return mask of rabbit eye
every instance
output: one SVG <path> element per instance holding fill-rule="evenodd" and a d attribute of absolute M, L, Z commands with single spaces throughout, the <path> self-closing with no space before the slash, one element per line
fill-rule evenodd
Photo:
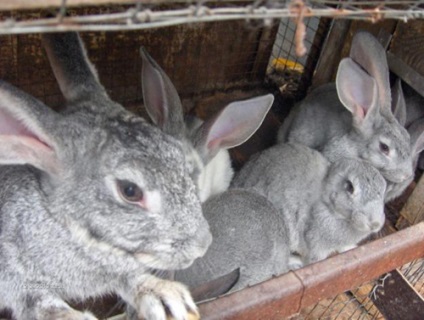
<path fill-rule="evenodd" d="M 388 145 L 384 143 L 380 142 L 380 145 L 379 145 L 381 152 L 385 153 L 384 154 L 388 155 L 390 150 Z"/>
<path fill-rule="evenodd" d="M 117 183 L 119 191 L 122 197 L 127 201 L 133 203 L 142 201 L 144 195 L 142 190 L 135 184 L 129 181 L 125 180 L 118 180 Z"/>
<path fill-rule="evenodd" d="M 350 180 L 346 180 L 345 183 L 345 189 L 348 193 L 353 194 L 354 192 L 354 187 L 351 181 Z"/>

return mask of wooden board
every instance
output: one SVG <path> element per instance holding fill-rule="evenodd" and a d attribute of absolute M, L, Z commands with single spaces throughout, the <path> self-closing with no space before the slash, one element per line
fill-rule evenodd
<path fill-rule="evenodd" d="M 394 34 L 390 49 L 390 51 L 414 70 L 424 76 L 424 20 L 412 20 L 407 23 L 398 23 L 396 30 Z"/>
<path fill-rule="evenodd" d="M 408 225 L 416 224 L 424 220 L 424 176 L 422 176 L 416 185 L 414 190 L 406 202 L 400 213 L 400 214 L 404 220 L 400 219 L 396 225 L 399 230 L 406 225 L 404 224 L 410 224 Z"/>
<path fill-rule="evenodd" d="M 402 274 L 399 271 L 395 270 L 390 272 L 382 284 L 375 289 L 374 294 L 370 296 L 373 299 L 374 303 L 387 320 L 396 320 L 400 319 L 405 320 L 420 320 L 424 319 L 424 300 L 408 282 Z"/>

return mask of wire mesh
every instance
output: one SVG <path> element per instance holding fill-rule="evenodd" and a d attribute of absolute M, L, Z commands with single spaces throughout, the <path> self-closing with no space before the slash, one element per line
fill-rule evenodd
<path fill-rule="evenodd" d="M 278 87 L 281 94 L 286 95 L 293 95 L 298 99 L 303 97 L 310 82 L 322 45 L 324 38 L 327 34 L 330 21 L 314 17 L 305 19 L 306 31 L 304 41 L 307 53 L 302 56 L 297 55 L 296 50 L 296 23 L 292 20 L 282 19 L 280 23 L 267 71 L 267 78 Z"/>
<path fill-rule="evenodd" d="M 55 16 L 47 18 L 29 19 L 20 19 L 19 15 L 12 13 L 0 21 L 0 34 L 52 32 L 69 30 L 82 31 L 111 31 L 134 30 L 163 27 L 191 23 L 236 20 L 261 20 L 265 25 L 270 25 L 274 19 L 288 18 L 331 17 L 377 21 L 383 19 L 399 19 L 403 20 L 423 18 L 424 12 L 423 1 L 404 1 L 394 0 L 372 1 L 336 0 L 291 0 L 267 1 L 263 0 L 247 1 L 166 1 L 167 5 L 163 5 L 163 1 L 134 1 L 126 6 L 111 7 L 96 13 L 80 16 L 64 16 L 68 10 L 67 1 L 61 1 L 62 5 L 55 12 Z M 0 10 L 17 9 L 27 9 L 21 4 L 12 5 L 14 1 L 7 0 L 0 3 Z M 86 1 L 85 4 L 97 5 L 95 1 Z M 111 0 L 111 4 L 119 4 L 123 1 Z M 54 6 L 58 2 L 51 2 L 47 1 L 47 5 Z M 170 7 L 168 3 L 175 3 Z"/>

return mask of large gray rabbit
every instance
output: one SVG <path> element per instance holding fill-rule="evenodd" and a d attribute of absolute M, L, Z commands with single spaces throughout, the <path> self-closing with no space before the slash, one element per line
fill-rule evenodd
<path fill-rule="evenodd" d="M 61 41 L 73 43 L 79 41 L 74 33 L 64 35 L 45 35 L 43 39 L 55 72 L 69 105 L 62 115 L 54 112 L 34 98 L 4 82 L 0 82 L 0 176 L 2 183 L 0 191 L 0 306 L 11 308 L 17 319 L 63 320 L 96 319 L 91 314 L 74 310 L 65 302 L 116 292 L 144 319 L 166 319 L 166 310 L 177 319 L 185 319 L 188 311 L 196 312 L 196 308 L 186 288 L 181 284 L 156 278 L 150 274 L 150 269 L 175 269 L 187 267 L 197 258 L 203 255 L 211 242 L 209 227 L 201 212 L 201 206 L 190 174 L 193 169 L 186 160 L 183 143 L 112 102 L 84 57 L 74 59 L 75 55 L 85 54 L 83 50 L 60 52 L 67 44 L 56 45 Z"/>
<path fill-rule="evenodd" d="M 232 102 L 213 117 L 204 122 L 195 117 L 187 117 L 184 121 L 183 108 L 178 93 L 167 75 L 145 50 L 142 50 L 143 63 L 142 82 L 144 102 L 145 107 L 154 123 L 160 127 L 172 128 L 173 134 L 193 146 L 189 151 L 189 157 L 198 167 L 196 179 L 198 185 L 200 198 L 202 202 L 214 195 L 225 191 L 229 186 L 234 173 L 227 149 L 237 146 L 244 142 L 256 131 L 263 121 L 275 98 L 270 94 L 242 101 Z"/>
<path fill-rule="evenodd" d="M 190 268 L 176 272 L 176 279 L 192 287 L 196 287 L 204 283 L 224 275 L 236 268 L 240 268 L 240 279 L 231 290 L 242 289 L 248 285 L 252 285 L 288 271 L 288 260 L 289 256 L 288 235 L 284 221 L 275 208 L 266 198 L 256 193 L 241 189 L 230 189 L 223 193 L 210 198 L 202 206 L 204 214 L 210 226 L 213 237 L 213 242 L 204 257 L 197 259 Z"/>
<path fill-rule="evenodd" d="M 278 144 L 252 157 L 235 177 L 232 184 L 233 187 L 248 189 L 263 195 L 279 210 L 280 217 L 288 227 L 290 242 L 291 259 L 290 263 L 291 267 L 297 267 L 323 259 L 333 252 L 341 252 L 353 247 L 360 241 L 372 233 L 381 229 L 385 220 L 384 211 L 384 194 L 386 186 L 386 182 L 377 169 L 366 162 L 354 159 L 343 158 L 331 163 L 319 152 L 302 145 L 289 144 Z M 295 256 L 300 255 L 301 261 Z"/>
<path fill-rule="evenodd" d="M 351 48 L 350 57 L 344 59 L 340 62 L 335 83 L 322 86 L 312 91 L 300 104 L 296 106 L 279 131 L 278 140 L 303 144 L 320 151 L 331 161 L 344 157 L 358 158 L 369 162 L 378 169 L 389 183 L 402 184 L 413 176 L 412 157 L 409 134 L 396 119 L 391 112 L 391 97 L 389 81 L 389 73 L 384 49 L 373 36 L 365 32 L 359 32 L 354 36 Z"/>

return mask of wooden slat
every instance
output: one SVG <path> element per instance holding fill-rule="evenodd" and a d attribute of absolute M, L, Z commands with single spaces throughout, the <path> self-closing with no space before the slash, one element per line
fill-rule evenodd
<path fill-rule="evenodd" d="M 340 54 L 342 49 L 344 45 L 344 40 L 348 31 L 350 27 L 351 21 L 342 19 L 343 20 L 335 20 L 332 25 L 328 36 L 323 46 L 320 57 L 317 64 L 315 74 L 312 81 L 312 86 L 315 87 L 333 81 L 333 75 L 337 72 L 338 62 L 341 59 Z"/>
<path fill-rule="evenodd" d="M 382 284 L 376 288 L 371 296 L 375 304 L 387 320 L 396 320 L 400 319 L 405 320 L 419 320 L 424 319 L 424 300 L 399 271 L 395 270 L 387 274 Z"/>
<path fill-rule="evenodd" d="M 406 202 L 400 213 L 400 214 L 406 221 L 410 225 L 418 223 L 424 220 L 424 176 L 422 176 L 418 182 L 414 190 Z M 398 230 L 406 223 L 400 219 L 397 224 Z"/>
<path fill-rule="evenodd" d="M 47 9 L 48 8 L 59 8 L 62 4 L 62 0 L 0 0 L 0 11 L 19 10 Z M 74 7 L 89 6 L 116 5 L 133 4 L 137 1 L 133 0 L 66 0 L 66 8 Z M 151 0 L 141 0 L 142 3 L 156 3 L 163 2 L 165 1 Z"/>
<path fill-rule="evenodd" d="M 418 73 L 424 76 L 424 50 L 422 50 L 424 43 L 424 21 L 420 20 L 412 21 L 412 20 L 407 23 L 399 23 L 394 34 L 390 50 L 395 55 Z"/>

